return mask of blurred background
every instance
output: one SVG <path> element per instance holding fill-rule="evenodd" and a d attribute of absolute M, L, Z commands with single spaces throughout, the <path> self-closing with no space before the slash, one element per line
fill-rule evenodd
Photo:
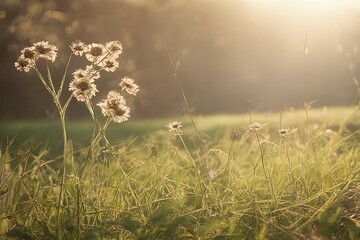
<path fill-rule="evenodd" d="M 177 84 L 174 80 L 171 66 L 164 48 L 165 41 L 173 61 L 178 63 L 178 72 L 190 105 L 195 114 L 238 113 L 247 111 L 249 99 L 253 110 L 278 110 L 284 107 L 300 107 L 307 101 L 318 100 L 314 106 L 332 106 L 355 105 L 358 101 L 356 81 L 360 74 L 360 4 L 355 1 L 337 0 L 290 1 L 192 0 L 43 0 L 1 0 L 0 5 L 0 101 L 0 119 L 47 119 L 56 118 L 56 112 L 51 99 L 35 74 L 16 71 L 14 64 L 22 49 L 34 42 L 45 40 L 59 48 L 57 61 L 50 66 L 54 77 L 59 83 L 70 52 L 69 46 L 76 38 L 88 43 L 105 43 L 112 40 L 122 41 L 124 51 L 120 58 L 120 68 L 114 73 L 103 73 L 97 84 L 99 91 L 94 101 L 104 98 L 109 90 L 116 88 L 119 80 L 125 76 L 133 77 L 141 90 L 138 96 L 131 100 L 132 116 L 137 118 L 170 116 L 182 114 L 185 106 Z M 85 104 L 72 100 L 68 114 L 68 118 L 81 118 L 88 115 Z M 70 68 L 68 83 L 71 79 L 70 73 L 87 63 L 84 59 L 75 57 Z"/>

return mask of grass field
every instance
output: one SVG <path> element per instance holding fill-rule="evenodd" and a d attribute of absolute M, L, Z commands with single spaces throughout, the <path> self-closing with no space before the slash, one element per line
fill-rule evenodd
<path fill-rule="evenodd" d="M 63 157 L 61 153 L 61 129 L 57 121 L 0 121 L 1 151 L 0 178 L 1 212 L 0 236 L 17 239 L 242 239 L 360 239 L 360 161 L 359 111 L 350 107 L 318 109 L 295 109 L 281 114 L 274 112 L 231 115 L 199 116 L 195 118 L 198 133 L 197 135 L 188 117 L 165 119 L 135 120 L 117 125 L 110 125 L 106 131 L 106 136 L 112 146 L 102 141 L 90 145 L 92 126 L 91 121 L 68 121 L 67 126 L 70 140 L 67 148 L 63 196 L 61 201 L 61 164 Z M 174 120 L 183 122 L 182 135 L 171 135 L 165 125 Z"/>

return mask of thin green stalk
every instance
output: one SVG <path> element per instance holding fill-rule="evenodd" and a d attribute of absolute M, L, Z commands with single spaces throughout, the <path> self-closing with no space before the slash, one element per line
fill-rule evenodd
<path fill-rule="evenodd" d="M 289 168 L 291 175 L 294 188 L 294 192 L 296 199 L 298 195 L 297 192 L 297 185 L 295 179 L 294 173 L 293 172 L 292 165 L 290 159 L 288 143 L 286 139 L 285 140 L 285 144 L 286 156 L 289 166 Z"/>
<path fill-rule="evenodd" d="M 262 148 L 258 133 L 256 131 L 255 134 L 260 151 L 260 155 L 262 166 L 263 172 L 266 179 L 269 192 L 270 192 L 274 199 L 275 204 L 277 205 L 277 198 L 275 194 L 272 181 L 270 177 L 271 176 L 268 176 L 266 171 L 265 164 L 263 148 Z M 269 187 L 270 185 L 270 189 Z"/>
<path fill-rule="evenodd" d="M 60 97 L 63 89 L 63 86 L 65 81 L 68 68 L 71 61 L 71 59 L 73 54 L 71 53 L 68 60 L 64 73 L 62 77 L 61 81 L 57 94 L 58 98 Z M 65 106 L 64 108 L 66 109 Z"/>
<path fill-rule="evenodd" d="M 189 115 L 195 132 L 197 139 L 197 144 L 200 148 L 201 152 L 203 152 L 203 147 L 200 140 L 199 133 L 196 126 L 193 116 L 191 112 L 190 107 L 187 100 L 186 96 L 179 78 L 177 72 L 177 70 L 174 65 L 169 52 L 167 45 L 165 41 L 163 41 L 163 42 L 166 52 L 168 58 L 173 71 L 173 75 L 179 87 L 184 101 Z"/>
<path fill-rule="evenodd" d="M 65 182 L 66 170 L 67 150 L 67 135 L 65 119 L 65 113 L 61 110 L 63 109 L 59 109 L 60 114 L 60 118 L 63 134 L 63 157 L 62 168 L 60 184 L 60 189 L 58 202 L 56 214 L 57 226 L 57 231 L 59 239 L 62 239 L 61 230 L 61 225 L 60 210 L 62 205 L 63 197 L 64 186 Z"/>

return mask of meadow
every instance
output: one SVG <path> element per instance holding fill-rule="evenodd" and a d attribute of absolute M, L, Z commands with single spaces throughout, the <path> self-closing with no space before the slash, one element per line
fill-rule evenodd
<path fill-rule="evenodd" d="M 188 116 L 164 119 L 133 120 L 120 125 L 109 125 L 106 136 L 113 145 L 113 151 L 108 150 L 100 144 L 90 147 L 92 121 L 68 121 L 68 135 L 72 143 L 70 158 L 66 166 L 64 201 L 60 208 L 61 226 L 57 231 L 56 213 L 61 181 L 61 141 L 61 129 L 57 122 L 23 121 L 1 122 L 1 139 L 9 138 L 1 144 L 1 235 L 11 239 L 56 239 L 61 233 L 64 239 L 358 239 L 360 235 L 359 200 L 359 139 L 359 113 L 356 108 L 340 107 L 316 109 L 297 109 L 284 112 L 248 113 L 241 115 L 220 115 L 195 117 L 200 143 L 196 139 L 196 134 Z M 172 120 L 182 121 L 182 135 L 170 134 L 165 125 Z M 279 133 L 280 123 L 282 128 L 290 130 L 283 134 Z"/>
<path fill-rule="evenodd" d="M 101 72 L 114 72 L 119 65 L 117 59 L 122 52 L 122 46 L 119 41 L 85 44 L 78 40 L 69 45 L 72 51 L 62 77 L 53 77 L 49 65 L 57 58 L 57 47 L 43 41 L 24 48 L 15 64 L 16 69 L 24 72 L 35 71 L 43 87 L 52 97 L 60 121 L 0 121 L 1 148 L 0 157 L 0 237 L 7 239 L 171 239 L 360 239 L 359 190 L 360 115 L 359 106 L 313 109 L 312 102 L 305 101 L 303 108 L 287 108 L 273 112 L 254 112 L 250 106 L 247 112 L 237 115 L 193 116 L 180 80 L 165 43 L 165 48 L 188 113 L 181 117 L 131 120 L 127 99 L 136 95 L 140 87 L 129 77 L 122 78 L 116 89 L 109 91 L 106 98 L 95 104 L 94 99 Z M 89 113 L 89 120 L 69 120 L 66 115 L 71 100 L 83 103 Z M 90 63 L 85 68 L 75 70 L 70 78 L 68 72 L 71 58 L 83 55 Z M 63 92 L 69 78 L 69 92 Z"/>

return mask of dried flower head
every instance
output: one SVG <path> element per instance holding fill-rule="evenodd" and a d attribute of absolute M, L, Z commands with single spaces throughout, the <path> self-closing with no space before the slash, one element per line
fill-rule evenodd
<path fill-rule="evenodd" d="M 75 70 L 72 74 L 73 75 L 75 79 L 79 79 L 85 77 L 91 78 L 95 80 L 96 79 L 100 78 L 100 74 L 97 70 L 90 66 L 86 66 L 86 70 L 80 69 Z"/>
<path fill-rule="evenodd" d="M 95 84 L 93 84 L 93 79 L 87 77 L 83 77 L 83 78 L 74 79 L 74 80 L 70 82 L 69 89 L 69 90 L 73 92 L 74 95 L 78 101 L 83 101 L 83 102 L 92 98 L 98 91 Z"/>
<path fill-rule="evenodd" d="M 103 44 L 93 43 L 89 45 L 88 46 L 85 52 L 85 55 L 88 60 L 94 63 L 99 61 L 103 58 L 106 51 Z"/>
<path fill-rule="evenodd" d="M 31 47 L 27 47 L 22 50 L 21 51 L 21 57 L 35 61 L 37 60 L 37 55 L 35 51 L 35 47 L 33 46 Z"/>
<path fill-rule="evenodd" d="M 124 104 L 126 104 L 126 103 L 125 99 L 118 92 L 114 91 L 110 91 L 107 96 L 107 98 L 102 100 L 101 102 L 97 104 L 101 109 L 103 116 L 106 116 L 111 117 L 114 122 L 120 123 L 128 120 L 128 118 L 130 118 L 129 112 L 130 114 L 130 108 Z"/>
<path fill-rule="evenodd" d="M 28 58 L 21 57 L 20 56 L 16 62 L 15 61 L 15 66 L 17 70 L 21 71 L 28 72 L 34 67 L 34 62 Z"/>
<path fill-rule="evenodd" d="M 106 71 L 110 72 L 114 72 L 119 66 L 119 62 L 117 60 L 111 59 L 108 59 L 104 60 L 101 64 L 102 69 L 104 69 Z"/>
<path fill-rule="evenodd" d="M 181 122 L 176 121 L 172 121 L 174 122 L 170 122 L 168 125 L 164 125 L 168 127 L 169 132 L 175 135 L 182 135 L 182 133 L 181 129 L 182 125 Z"/>
<path fill-rule="evenodd" d="M 46 59 L 51 61 L 54 62 L 57 56 L 57 50 L 58 50 L 56 46 L 50 44 L 46 41 L 43 41 L 35 43 L 33 45 L 35 49 L 34 50 L 36 54 L 37 57 Z"/>
<path fill-rule="evenodd" d="M 116 58 L 122 53 L 122 44 L 118 41 L 109 41 L 111 42 L 106 43 L 105 47 L 110 54 L 112 56 Z"/>
<path fill-rule="evenodd" d="M 259 130 L 266 124 L 262 124 L 258 122 L 255 122 L 249 125 L 249 130 L 250 132 L 254 132 Z"/>
<path fill-rule="evenodd" d="M 284 137 L 288 135 L 290 132 L 290 131 L 291 130 L 287 129 L 281 128 L 283 129 L 279 129 L 278 132 L 280 137 Z"/>
<path fill-rule="evenodd" d="M 83 42 L 79 40 L 75 40 L 70 46 L 71 49 L 73 54 L 78 56 L 82 56 L 87 47 Z"/>
<path fill-rule="evenodd" d="M 135 96 L 138 91 L 139 91 L 139 87 L 138 85 L 134 83 L 134 80 L 128 77 L 124 77 L 119 84 L 119 86 L 123 89 L 121 90 L 125 90 L 130 94 Z"/>
<path fill-rule="evenodd" d="M 210 170 L 208 173 L 208 179 L 211 181 L 215 180 L 215 178 L 216 178 L 218 173 L 216 173 L 218 172 L 214 170 Z"/>

